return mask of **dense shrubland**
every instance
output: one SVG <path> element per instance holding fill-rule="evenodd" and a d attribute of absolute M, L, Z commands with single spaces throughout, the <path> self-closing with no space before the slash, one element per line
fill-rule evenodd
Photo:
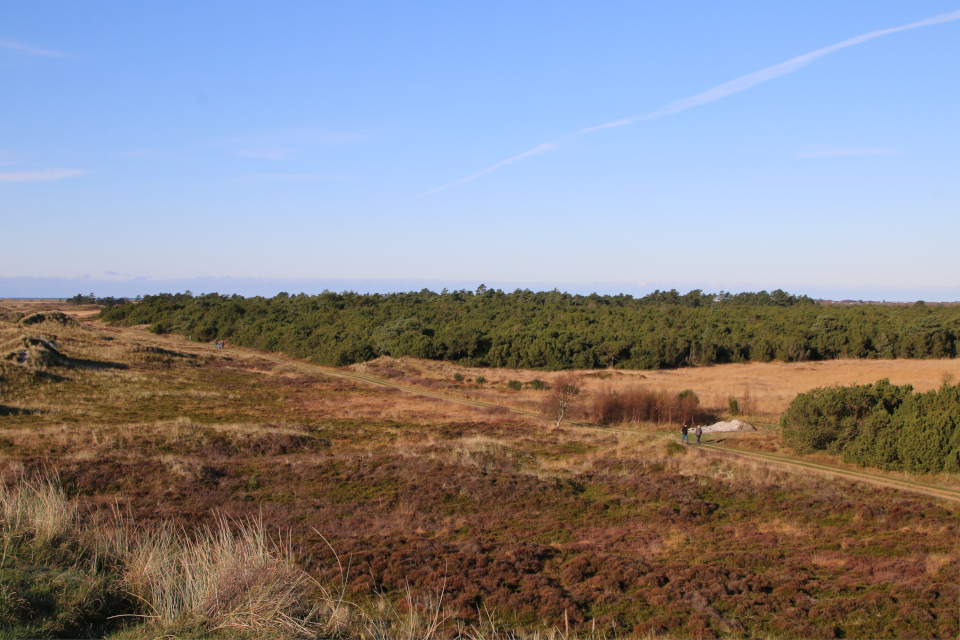
<path fill-rule="evenodd" d="M 229 637 L 466 638 L 847 637 L 957 637 L 957 508 L 954 504 L 835 478 L 822 478 L 630 430 L 577 429 L 400 392 L 266 361 L 248 352 L 207 349 L 96 324 L 61 323 L 50 314 L 42 321 L 0 327 L 0 347 L 25 335 L 54 341 L 64 359 L 0 363 L 0 445 L 0 637 Z M 549 374 L 540 397 L 555 391 L 561 375 Z M 602 381 L 620 377 L 607 371 L 591 374 Z M 690 392 L 672 396 L 696 405 Z M 60 483 L 34 481 L 55 473 Z"/>
<path fill-rule="evenodd" d="M 950 385 L 946 380 L 940 389 L 921 393 L 914 393 L 910 385 L 897 386 L 884 379 L 875 384 L 822 388 L 798 395 L 781 418 L 784 440 L 802 452 L 825 451 L 840 453 L 845 461 L 890 470 L 907 470 L 917 472 L 960 472 L 960 385 Z"/>
<path fill-rule="evenodd" d="M 175 332 L 199 340 L 227 339 L 236 344 L 281 352 L 338 367 L 384 355 L 445 360 L 480 366 L 545 369 L 620 367 L 630 369 L 674 368 L 686 365 L 757 361 L 797 361 L 836 358 L 928 358 L 955 357 L 960 326 L 960 307 L 890 306 L 822 307 L 806 296 L 796 297 L 782 291 L 736 294 L 656 292 L 645 297 L 588 295 L 522 290 L 506 293 L 481 287 L 477 291 L 421 292 L 390 294 L 323 293 L 315 296 L 281 294 L 272 298 L 185 294 L 146 296 L 138 303 L 104 308 L 100 319 L 128 325 L 148 324 L 155 333 Z"/>

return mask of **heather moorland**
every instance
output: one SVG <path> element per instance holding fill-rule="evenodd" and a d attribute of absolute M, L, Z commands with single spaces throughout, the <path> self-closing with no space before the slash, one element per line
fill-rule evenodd
<path fill-rule="evenodd" d="M 729 446 L 842 469 L 859 469 L 836 448 L 797 452 L 777 422 L 786 405 L 780 394 L 810 392 L 803 363 L 729 366 L 783 368 L 770 390 L 738 368 L 724 387 L 725 366 L 661 372 L 585 371 L 570 417 L 559 426 L 543 413 L 562 373 L 472 367 L 443 361 L 387 358 L 324 373 L 294 360 L 229 345 L 224 349 L 146 331 L 78 319 L 35 306 L 42 314 L 27 317 L 6 307 L 0 337 L 0 463 L 4 484 L 0 622 L 6 635 L 60 637 L 246 636 L 547 638 L 684 637 L 957 637 L 958 572 L 956 474 L 872 469 L 872 482 L 739 455 Z M 706 446 L 681 446 L 670 419 L 597 425 L 604 395 L 633 388 L 710 418 L 728 418 L 733 409 L 760 429 L 750 434 L 705 437 Z M 956 360 L 897 360 L 914 368 L 902 372 L 921 391 L 946 385 Z M 927 495 L 883 485 L 883 479 L 908 478 L 944 493 Z M 885 378 L 860 365 L 855 382 Z"/>

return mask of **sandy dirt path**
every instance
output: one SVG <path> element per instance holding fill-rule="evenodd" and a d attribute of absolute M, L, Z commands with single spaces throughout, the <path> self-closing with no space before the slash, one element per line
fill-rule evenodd
<path fill-rule="evenodd" d="M 837 477 L 873 485 L 919 493 L 955 502 L 960 503 L 960 492 L 947 488 L 930 485 L 905 479 L 901 480 L 874 474 L 866 471 L 843 469 L 826 465 L 780 455 L 737 449 L 712 442 L 708 442 L 699 445 L 707 449 L 756 460 L 778 466 L 782 466 L 820 474 L 829 477 Z"/>

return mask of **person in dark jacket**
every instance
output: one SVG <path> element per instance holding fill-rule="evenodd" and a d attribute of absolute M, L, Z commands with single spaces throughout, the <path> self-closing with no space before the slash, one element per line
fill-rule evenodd
<path fill-rule="evenodd" d="M 689 428 L 687 423 L 684 423 L 681 428 L 682 438 L 681 443 L 687 445 L 685 444 L 689 444 L 688 433 Z"/>

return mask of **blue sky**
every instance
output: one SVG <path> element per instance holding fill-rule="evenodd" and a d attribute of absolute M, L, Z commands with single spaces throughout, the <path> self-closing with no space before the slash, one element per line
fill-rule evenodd
<path fill-rule="evenodd" d="M 780 288 L 823 297 L 960 299 L 960 2 L 904 2 L 344 3 L 7 3 L 0 26 L 0 208 L 5 238 L 0 256 L 0 295 L 71 295 L 79 290 L 114 296 L 216 282 L 221 293 L 333 288 L 377 289 L 491 285 L 642 293 L 657 288 L 747 290 Z"/>

